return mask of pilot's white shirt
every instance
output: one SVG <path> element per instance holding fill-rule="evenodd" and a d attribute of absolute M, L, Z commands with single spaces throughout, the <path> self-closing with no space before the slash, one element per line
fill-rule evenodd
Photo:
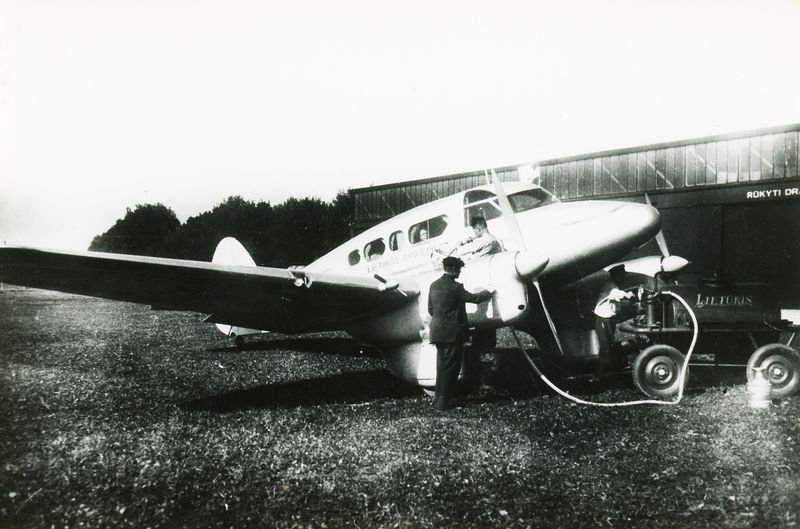
<path fill-rule="evenodd" d="M 474 258 L 496 252 L 500 250 L 500 246 L 498 241 L 490 232 L 486 231 L 482 236 L 476 237 L 470 237 L 456 252 L 458 256 L 470 258 Z"/>

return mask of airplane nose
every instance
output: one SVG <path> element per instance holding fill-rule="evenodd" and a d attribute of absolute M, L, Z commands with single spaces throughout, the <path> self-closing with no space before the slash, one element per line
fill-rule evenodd
<path fill-rule="evenodd" d="M 654 237 L 661 227 L 661 218 L 657 209 L 645 204 L 620 201 L 578 201 L 565 204 L 563 208 L 554 210 L 559 216 L 550 231 L 530 247 L 550 257 L 550 261 L 542 274 L 549 277 L 559 277 L 566 281 L 573 280 L 619 260 Z"/>
<path fill-rule="evenodd" d="M 583 201 L 569 203 L 570 208 L 566 213 L 572 218 L 572 222 L 609 240 L 618 239 L 632 240 L 647 239 L 654 237 L 661 227 L 661 218 L 659 212 L 650 205 L 632 202 L 618 201 Z M 565 221 L 564 225 L 571 224 Z"/>
<path fill-rule="evenodd" d="M 630 233 L 631 238 L 648 240 L 656 235 L 661 227 L 661 220 L 660 213 L 652 206 L 644 204 L 625 202 L 618 202 L 618 208 L 613 213 L 620 226 L 625 226 L 634 233 Z"/>

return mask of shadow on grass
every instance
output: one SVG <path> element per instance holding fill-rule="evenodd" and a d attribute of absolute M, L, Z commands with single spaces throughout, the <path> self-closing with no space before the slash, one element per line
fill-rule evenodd
<path fill-rule="evenodd" d="M 354 339 L 341 337 L 272 337 L 266 338 L 254 339 L 238 346 L 232 344 L 226 347 L 210 348 L 206 350 L 210 352 L 221 352 L 227 354 L 241 352 L 283 350 L 290 350 L 300 352 L 310 352 L 323 353 L 354 357 L 381 357 L 377 349 L 361 344 Z"/>
<path fill-rule="evenodd" d="M 398 398 L 419 394 L 420 390 L 394 377 L 385 370 L 345 373 L 319 378 L 267 385 L 212 396 L 187 402 L 181 407 L 193 411 L 205 411 L 228 412 L 246 409 L 275 409 L 300 407 L 334 403 L 351 404 L 385 398 Z"/>
<path fill-rule="evenodd" d="M 560 363 L 556 360 L 544 361 L 538 360 L 537 365 L 541 368 L 548 379 L 561 389 L 577 396 L 592 397 L 600 395 L 610 390 L 622 390 L 635 388 L 630 367 L 598 376 L 596 363 L 577 362 L 572 365 L 568 362 Z M 493 375 L 494 381 L 508 391 L 516 398 L 532 397 L 538 394 L 549 394 L 553 392 L 533 371 L 517 349 L 509 348 L 496 348 L 500 360 Z M 689 371 L 689 376 L 685 394 L 690 395 L 702 394 L 710 387 L 727 387 L 746 383 L 743 368 L 725 368 L 715 369 L 711 366 L 691 365 Z M 639 398 L 646 398 L 643 393 Z"/>

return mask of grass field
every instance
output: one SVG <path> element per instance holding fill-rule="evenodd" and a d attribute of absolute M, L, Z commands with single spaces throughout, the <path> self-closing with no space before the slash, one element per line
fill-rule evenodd
<path fill-rule="evenodd" d="M 474 399 L 465 408 L 437 414 L 423 393 L 394 379 L 383 370 L 383 361 L 345 336 L 333 334 L 271 337 L 238 351 L 196 314 L 152 312 L 145 307 L 45 292 L 5 290 L 0 295 L 0 528 L 101 527 L 358 527 L 796 527 L 800 513 L 800 398 L 789 399 L 760 412 L 747 408 L 744 387 L 695 383 L 681 406 L 604 409 L 577 406 L 548 393 Z M 594 400 L 626 400 L 640 397 L 627 383 L 588 392 Z"/>

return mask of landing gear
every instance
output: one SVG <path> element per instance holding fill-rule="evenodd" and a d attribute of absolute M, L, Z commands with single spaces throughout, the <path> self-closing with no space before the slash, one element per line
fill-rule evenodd
<path fill-rule="evenodd" d="M 680 372 L 684 362 L 684 355 L 674 347 L 664 344 L 656 344 L 646 348 L 636 357 L 633 367 L 633 377 L 635 385 L 644 393 L 653 398 L 670 398 L 678 394 L 680 386 Z M 688 381 L 688 371 L 686 377 Z"/>
<path fill-rule="evenodd" d="M 775 343 L 765 345 L 757 349 L 751 356 L 748 362 L 746 371 L 748 382 L 755 377 L 755 367 L 763 367 L 765 376 L 772 386 L 771 394 L 773 398 L 782 398 L 795 394 L 800 388 L 800 353 L 790 347 L 780 344 Z"/>

